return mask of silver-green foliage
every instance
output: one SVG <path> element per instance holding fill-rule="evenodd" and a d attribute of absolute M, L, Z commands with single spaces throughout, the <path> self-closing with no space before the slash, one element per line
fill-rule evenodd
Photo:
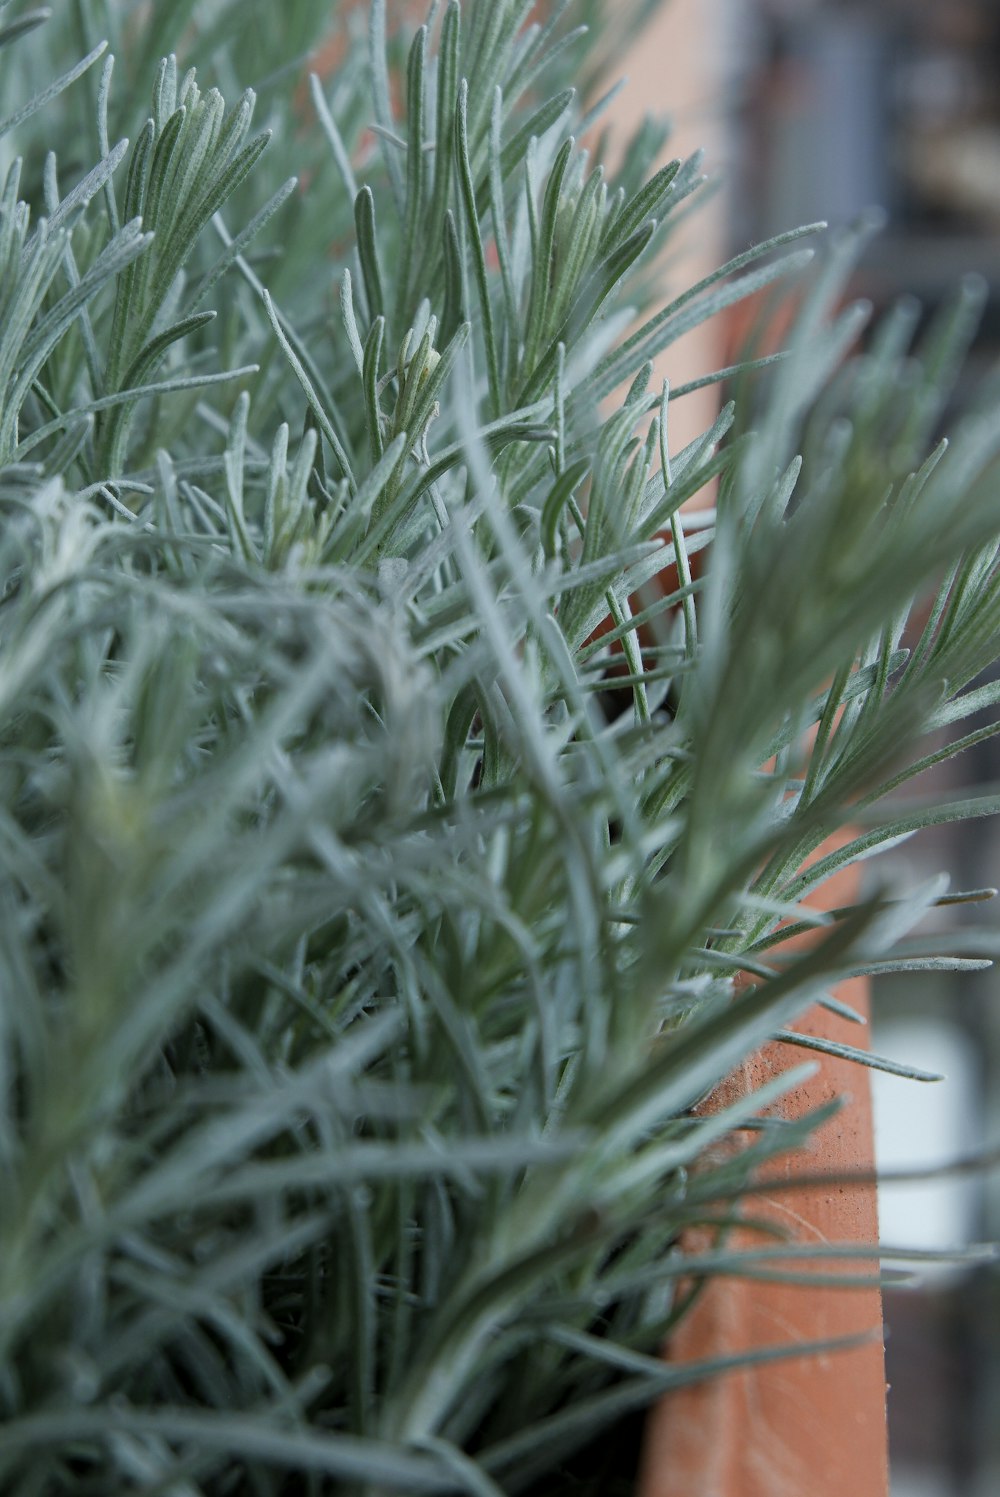
<path fill-rule="evenodd" d="M 939 729 L 981 713 L 955 749 L 996 731 L 997 688 L 972 684 L 996 659 L 1000 630 L 996 388 L 936 447 L 939 415 L 975 315 L 974 285 L 914 348 L 912 310 L 901 306 L 852 356 L 865 309 L 839 310 L 857 236 L 824 242 L 787 351 L 696 443 L 672 453 L 667 414 L 686 387 L 651 392 L 649 360 L 690 327 L 781 276 L 804 276 L 815 226 L 752 249 L 664 306 L 644 306 L 679 206 L 700 184 L 696 160 L 649 171 L 662 137 L 646 127 L 610 173 L 576 142 L 587 108 L 569 81 L 595 75 L 608 33 L 578 34 L 571 5 L 530 26 L 526 0 L 436 1 L 424 28 L 388 37 L 383 0 L 341 20 L 346 56 L 334 78 L 302 91 L 302 57 L 322 41 L 328 6 L 79 0 L 62 16 L 3 6 L 4 186 L 0 212 L 0 1486 L 14 1497 L 88 1493 L 497 1492 L 611 1490 L 598 1460 L 565 1475 L 575 1451 L 661 1391 L 707 1371 L 661 1365 L 656 1347 L 686 1306 L 677 1241 L 685 1226 L 717 1224 L 702 1274 L 795 1270 L 726 1252 L 724 1236 L 755 1165 L 804 1141 L 812 1125 L 758 1121 L 803 1069 L 716 1117 L 691 1111 L 699 1097 L 846 973 L 959 962 L 984 951 L 927 945 L 915 928 L 946 887 L 879 888 L 858 909 L 819 916 L 801 901 L 834 870 L 933 822 L 997 809 L 996 795 L 947 805 L 885 796 L 942 756 Z M 693 519 L 680 506 L 715 478 L 718 509 Z M 708 1146 L 750 1123 L 752 1147 L 717 1155 Z M 816 935 L 791 953 L 776 934 L 790 919 Z M 810 853 L 848 824 L 848 842 L 803 870 Z"/>

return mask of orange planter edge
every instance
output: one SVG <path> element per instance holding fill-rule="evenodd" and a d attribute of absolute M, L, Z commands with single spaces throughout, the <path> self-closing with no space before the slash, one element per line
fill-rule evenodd
<path fill-rule="evenodd" d="M 638 1497 L 886 1497 L 888 1490 L 886 1398 L 880 1291 L 876 1288 L 799 1287 L 752 1280 L 718 1279 L 711 1282 L 666 1349 L 666 1356 L 677 1364 L 734 1355 L 747 1350 L 856 1336 L 868 1338 L 852 1349 L 764 1364 L 670 1393 L 649 1416 Z M 873 1244 L 879 1235 L 875 1187 L 831 1182 L 828 1187 L 787 1187 L 787 1182 L 805 1174 L 837 1176 L 872 1169 L 874 1148 L 868 1073 L 856 1063 L 822 1055 L 818 1073 L 781 1099 L 780 1112 L 792 1119 L 841 1096 L 843 1108 L 815 1135 L 810 1152 L 779 1159 L 770 1174 L 783 1188 L 754 1197 L 752 1214 L 769 1218 L 803 1243 Z M 775 1043 L 750 1059 L 710 1100 L 708 1106 L 721 1107 L 801 1061 L 804 1052 Z M 817 1007 L 796 1027 L 858 1047 L 864 1031 L 849 1021 Z M 852 897 L 855 874 L 850 868 L 823 886 L 824 901 L 832 907 Z M 868 1015 L 867 983 L 855 980 L 839 990 L 846 1002 Z M 854 1262 L 847 1266 L 864 1272 L 876 1264 Z M 757 1235 L 746 1246 L 761 1245 Z"/>

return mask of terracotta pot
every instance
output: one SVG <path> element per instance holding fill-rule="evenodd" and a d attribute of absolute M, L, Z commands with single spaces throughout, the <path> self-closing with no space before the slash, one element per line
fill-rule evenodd
<path fill-rule="evenodd" d="M 639 1488 L 640 1497 L 886 1497 L 888 1487 L 885 1384 L 880 1292 L 874 1288 L 799 1287 L 758 1281 L 719 1279 L 712 1281 L 667 1348 L 666 1355 L 676 1362 L 693 1362 L 771 1346 L 867 1335 L 872 1339 L 854 1349 L 765 1364 L 678 1391 L 665 1398 L 650 1417 Z M 817 1133 L 811 1153 L 779 1160 L 769 1175 L 782 1187 L 754 1198 L 752 1214 L 772 1220 L 798 1242 L 868 1244 L 878 1240 L 875 1188 L 833 1182 L 827 1187 L 787 1187 L 796 1175 L 841 1175 L 871 1168 L 873 1153 L 871 1103 L 866 1071 L 856 1064 L 824 1056 L 818 1073 L 779 1104 L 783 1115 L 795 1118 L 839 1096 L 848 1099 L 840 1112 Z M 709 1101 L 720 1108 L 800 1061 L 803 1052 L 775 1043 L 747 1062 Z M 801 1030 L 858 1046 L 860 1030 L 855 1024 L 817 1007 L 798 1026 Z M 822 886 L 823 901 L 833 907 L 852 898 L 855 871 L 847 870 Z M 867 984 L 857 981 L 845 985 L 841 995 L 855 1008 L 867 1012 Z M 870 1273 L 875 1264 L 851 1264 L 851 1270 Z"/>

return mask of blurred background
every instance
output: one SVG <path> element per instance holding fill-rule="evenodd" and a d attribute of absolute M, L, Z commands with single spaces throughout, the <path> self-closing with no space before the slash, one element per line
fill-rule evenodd
<path fill-rule="evenodd" d="M 711 209 L 693 219 L 675 263 L 685 283 L 756 241 L 817 218 L 844 225 L 875 205 L 887 218 L 858 267 L 850 295 L 871 299 L 877 314 L 903 295 L 916 295 L 929 318 L 967 273 L 982 277 L 989 289 L 985 315 L 956 397 L 957 407 L 1000 360 L 1000 0 L 663 0 L 628 63 L 629 85 L 615 103 L 616 125 L 635 125 L 645 109 L 672 116 L 671 156 L 706 146 L 706 168 L 721 184 Z M 1000 1277 L 995 1268 L 936 1267 L 922 1272 L 920 1287 L 885 1292 L 892 1497 L 996 1497 L 1000 1492 Z M 881 979 L 875 988 L 872 1047 L 878 1053 L 947 1075 L 946 1081 L 928 1086 L 873 1072 L 878 1163 L 888 1171 L 946 1163 L 1000 1139 L 1000 969 L 980 974 L 931 973 Z M 883 1242 L 941 1250 L 1000 1238 L 1000 1176 L 951 1176 L 879 1191 Z M 986 820 L 945 826 L 885 855 L 914 883 L 947 869 L 957 890 L 1000 884 L 1000 827 Z M 763 310 L 743 303 L 671 349 L 661 372 L 683 378 L 735 362 Z M 965 786 L 1000 783 L 1000 738 L 992 738 L 942 767 L 934 787 L 926 775 L 915 790 L 961 793 Z M 679 402 L 678 445 L 708 425 L 717 394 L 709 389 L 698 402 Z M 952 908 L 951 921 L 999 921 L 1000 908 L 982 904 Z"/>
<path fill-rule="evenodd" d="M 990 286 L 986 314 L 964 378 L 967 393 L 1000 358 L 1000 0 L 732 0 L 719 0 L 715 27 L 725 49 L 714 65 L 723 71 L 729 116 L 714 126 L 723 132 L 727 181 L 724 232 L 733 251 L 795 224 L 821 218 L 843 224 L 874 204 L 886 209 L 888 223 L 860 264 L 853 290 L 882 309 L 904 293 L 915 293 L 929 316 L 965 273 L 979 273 Z M 1000 1492 L 1000 1279 L 994 1269 L 937 1269 L 924 1275 L 922 1287 L 885 1293 L 893 1497 L 993 1497 Z M 985 974 L 930 973 L 883 979 L 875 988 L 874 1050 L 948 1074 L 946 1081 L 930 1087 L 875 1073 L 876 1147 L 883 1168 L 905 1168 L 947 1161 L 1000 1137 L 1000 976 Z M 883 1241 L 941 1248 L 1000 1237 L 1000 1182 L 995 1175 L 945 1179 L 916 1186 L 882 1188 L 880 1203 Z M 915 840 L 894 854 L 914 881 L 949 868 L 956 889 L 1000 883 L 1000 830 L 990 821 L 961 823 Z M 951 787 L 1000 782 L 1000 739 L 991 739 L 943 768 Z M 746 313 L 726 330 L 726 363 L 747 330 Z M 955 910 L 953 917 L 997 921 L 989 904 Z"/>

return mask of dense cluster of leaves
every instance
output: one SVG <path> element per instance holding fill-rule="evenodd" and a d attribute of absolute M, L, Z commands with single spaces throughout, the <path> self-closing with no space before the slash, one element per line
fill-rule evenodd
<path fill-rule="evenodd" d="M 821 916 L 801 903 L 831 872 L 933 822 L 997 809 L 997 796 L 941 806 L 889 794 L 938 758 L 997 730 L 996 718 L 942 750 L 939 731 L 1000 701 L 975 681 L 1000 650 L 996 389 L 961 423 L 951 448 L 931 445 L 979 296 L 972 284 L 914 349 L 915 313 L 901 305 L 853 356 L 866 309 L 840 306 L 858 236 L 778 253 L 816 227 L 749 249 L 708 279 L 642 311 L 658 254 L 700 178 L 697 160 L 652 170 L 663 133 L 647 125 L 608 171 L 591 98 L 604 66 L 603 7 L 556 5 L 530 26 L 528 0 L 434 1 L 426 25 L 388 37 L 384 0 L 359 8 L 243 0 L 76 0 L 61 14 L 3 4 L 0 248 L 0 1486 L 13 1497 L 106 1494 L 561 1492 L 573 1453 L 662 1390 L 709 1370 L 663 1366 L 656 1347 L 685 1307 L 677 1240 L 686 1225 L 719 1228 L 701 1274 L 789 1270 L 788 1244 L 736 1259 L 724 1240 L 753 1167 L 814 1127 L 758 1116 L 803 1069 L 718 1116 L 691 1112 L 703 1093 L 845 974 L 967 961 L 913 932 L 946 885 L 879 890 L 858 909 Z M 668 409 L 689 387 L 650 391 L 650 359 L 720 308 L 788 276 L 807 277 L 791 345 L 694 444 L 671 452 Z M 303 87 L 304 57 L 332 49 L 335 73 Z M 750 1125 L 751 1147 L 713 1157 L 711 1143 Z M 714 479 L 718 506 L 691 516 L 681 506 Z M 803 871 L 808 855 L 849 823 L 851 839 Z M 817 928 L 804 948 L 780 945 L 788 921 Z M 592 1458 L 572 1491 L 611 1490 Z"/>

